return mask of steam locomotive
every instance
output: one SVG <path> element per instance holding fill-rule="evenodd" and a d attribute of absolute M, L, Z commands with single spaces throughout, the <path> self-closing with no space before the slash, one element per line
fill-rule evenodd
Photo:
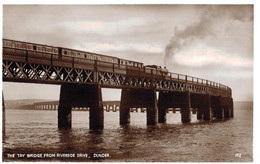
<path fill-rule="evenodd" d="M 156 70 L 156 72 L 160 72 L 160 74 L 167 75 L 169 71 L 165 68 L 161 68 L 161 66 L 152 65 L 148 65 L 144 66 L 144 64 L 139 62 L 128 60 L 123 59 L 115 57 L 103 55 L 95 53 L 77 50 L 67 48 L 50 46 L 48 45 L 38 44 L 20 41 L 13 40 L 7 39 L 3 39 L 3 47 L 12 48 L 18 49 L 31 51 L 34 52 L 46 53 L 55 55 L 60 56 L 65 56 L 74 57 L 79 59 L 81 58 L 91 60 L 104 61 L 102 62 L 112 63 L 120 65 L 133 67 L 138 68 L 143 68 L 143 69 L 147 68 L 151 70 Z"/>
<path fill-rule="evenodd" d="M 167 76 L 168 76 L 169 72 L 167 68 L 166 67 L 162 68 L 161 66 L 155 65 L 145 65 L 146 68 L 149 68 L 155 70 L 159 70 L 162 75 Z"/>

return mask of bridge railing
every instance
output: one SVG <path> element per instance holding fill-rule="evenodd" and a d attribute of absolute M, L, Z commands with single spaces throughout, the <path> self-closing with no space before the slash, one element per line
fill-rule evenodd
<path fill-rule="evenodd" d="M 97 61 L 89 59 L 75 57 L 67 56 L 62 56 L 54 54 L 47 52 L 40 52 L 32 50 L 28 50 L 20 49 L 15 48 L 3 47 L 3 55 L 4 53 L 3 59 L 6 60 L 22 62 L 27 62 L 36 64 L 40 64 L 53 65 L 63 67 L 74 67 L 82 69 L 94 70 L 96 66 L 97 71 L 101 71 L 108 72 L 125 74 L 127 70 L 134 70 L 133 75 L 140 75 L 169 80 L 173 80 L 175 81 L 195 84 L 199 85 L 206 86 L 218 89 L 223 90 L 223 92 L 230 92 L 231 94 L 231 89 L 225 85 L 204 79 L 186 75 L 174 73 L 169 72 L 169 73 L 162 72 L 162 71 L 147 67 L 141 67 L 143 68 L 137 67 L 129 66 L 113 63 L 102 61 Z"/>
<path fill-rule="evenodd" d="M 181 82 L 193 84 L 210 87 L 211 88 L 213 88 L 224 91 L 223 92 L 223 95 L 230 95 L 231 97 L 231 88 L 228 87 L 222 84 L 211 81 L 208 80 L 195 77 L 182 74 L 172 73 L 169 72 L 167 75 L 163 74 L 160 70 L 150 69 L 152 68 L 143 67 L 145 68 L 138 68 L 139 70 L 138 75 L 139 74 L 140 74 L 139 72 L 144 72 L 153 74 L 153 76 L 156 76 L 156 74 L 159 78 Z M 130 66 L 127 67 L 130 68 Z M 137 69 L 136 67 L 135 69 Z"/>

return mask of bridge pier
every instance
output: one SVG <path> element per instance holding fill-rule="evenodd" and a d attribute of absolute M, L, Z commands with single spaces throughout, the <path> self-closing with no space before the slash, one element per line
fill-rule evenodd
<path fill-rule="evenodd" d="M 128 92 L 127 89 L 122 89 L 121 94 L 120 109 L 120 125 L 125 125 L 130 123 L 130 105 L 128 103 L 127 98 L 130 98 L 131 97 Z"/>
<path fill-rule="evenodd" d="M 218 119 L 223 119 L 224 112 L 222 102 L 222 97 L 220 96 L 211 96 L 211 100 L 212 104 L 210 105 L 212 105 L 213 117 L 214 117 Z"/>
<path fill-rule="evenodd" d="M 197 109 L 197 120 L 199 120 L 203 119 L 203 109 L 199 107 Z"/>
<path fill-rule="evenodd" d="M 203 94 L 204 104 L 203 110 L 204 108 L 203 118 L 204 120 L 211 121 L 212 119 L 212 110 L 211 106 L 210 95 L 208 94 L 204 95 Z"/>
<path fill-rule="evenodd" d="M 234 114 L 233 111 L 233 100 L 232 98 L 224 97 L 222 99 L 222 103 L 224 110 L 224 118 L 232 118 Z"/>
<path fill-rule="evenodd" d="M 120 125 L 130 124 L 130 108 L 146 108 L 147 116 L 147 125 L 156 125 L 158 121 L 158 111 L 156 95 L 156 90 L 154 89 L 122 89 L 121 95 L 120 110 Z"/>
<path fill-rule="evenodd" d="M 87 85 L 67 84 L 62 84 L 61 87 L 59 104 L 58 111 L 58 127 L 61 128 L 71 128 L 71 120 L 72 118 L 71 113 L 72 107 L 90 107 L 89 114 L 89 120 L 90 118 L 89 125 L 90 129 L 103 129 L 104 125 L 104 113 L 100 86 L 95 84 L 96 85 Z"/>
<path fill-rule="evenodd" d="M 184 94 L 183 92 L 182 100 L 182 104 L 183 104 L 181 108 L 181 120 L 183 123 L 187 123 L 191 121 L 191 103 L 190 96 L 190 92 L 185 92 Z"/>
<path fill-rule="evenodd" d="M 167 105 L 166 107 L 166 102 L 164 101 L 166 101 L 164 96 L 166 96 L 164 92 L 160 91 L 159 93 L 158 106 L 158 122 L 161 123 L 166 123 L 166 116 L 168 110 L 169 112 Z"/>
<path fill-rule="evenodd" d="M 89 107 L 90 105 L 89 114 L 90 123 L 89 125 L 90 129 L 94 130 L 99 129 L 103 129 L 104 127 L 104 116 L 103 103 L 102 98 L 101 87 L 98 85 L 94 85 L 94 86 L 88 89 L 87 88 L 87 92 L 89 92 L 92 94 L 88 94 L 91 101 Z"/>
<path fill-rule="evenodd" d="M 231 103 L 230 101 L 231 109 L 231 118 L 235 117 L 234 116 L 234 106 L 233 99 L 231 97 L 230 99 Z"/>
<path fill-rule="evenodd" d="M 212 120 L 212 115 L 211 100 L 211 96 L 208 94 L 191 94 L 191 104 L 192 108 L 197 108 L 197 119 L 200 120 L 202 119 L 205 120 L 209 121 Z"/>
<path fill-rule="evenodd" d="M 167 108 L 165 107 L 160 106 L 162 105 L 158 105 L 158 122 L 161 123 L 166 123 L 166 115 L 168 112 L 167 113 Z"/>
<path fill-rule="evenodd" d="M 71 128 L 71 119 L 72 117 L 71 113 L 72 103 L 71 105 L 72 100 L 71 93 L 73 89 L 73 85 L 67 85 L 63 84 L 65 85 L 61 85 L 60 94 L 59 104 L 58 111 L 58 128 Z M 43 104 L 43 109 L 45 109 L 44 106 Z"/>
<path fill-rule="evenodd" d="M 230 118 L 231 116 L 231 111 L 229 106 L 224 106 L 224 118 Z"/>
<path fill-rule="evenodd" d="M 183 123 L 190 122 L 191 120 L 191 108 L 190 93 L 188 92 L 174 92 L 160 91 L 159 94 L 159 100 L 158 104 L 159 114 L 159 120 L 157 120 L 161 123 L 165 123 L 166 121 L 166 112 L 167 108 L 173 108 L 173 113 L 175 113 L 176 109 L 174 108 L 181 108 L 181 119 Z"/>
<path fill-rule="evenodd" d="M 5 108 L 4 95 L 2 90 L 2 135 L 3 139 L 5 135 L 5 130 L 6 118 L 5 113 L 6 115 L 5 111 Z"/>

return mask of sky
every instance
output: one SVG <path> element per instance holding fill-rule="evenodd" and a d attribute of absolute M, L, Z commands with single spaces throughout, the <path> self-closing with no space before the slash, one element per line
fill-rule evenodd
<path fill-rule="evenodd" d="M 3 38 L 39 43 L 43 44 L 89 51 L 131 60 L 142 62 L 146 65 L 151 64 L 166 66 L 170 72 L 185 74 L 221 83 L 231 87 L 234 101 L 253 101 L 253 41 L 254 37 L 253 30 L 254 23 L 253 5 L 157 5 L 152 5 L 3 5 Z M 5 99 L 25 99 L 29 98 L 52 99 L 59 99 L 60 86 L 55 85 L 28 84 L 3 82 L 3 90 Z M 120 100 L 120 90 L 110 89 L 102 89 L 103 100 Z"/>

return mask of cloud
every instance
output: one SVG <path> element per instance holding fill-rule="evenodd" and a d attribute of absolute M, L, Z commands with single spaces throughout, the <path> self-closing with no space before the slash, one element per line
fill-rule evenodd
<path fill-rule="evenodd" d="M 59 25 L 66 28 L 72 31 L 83 32 L 88 33 L 92 33 L 106 35 L 111 35 L 120 33 L 125 32 L 128 30 L 129 30 L 134 27 L 144 25 L 145 23 L 145 21 L 139 18 L 130 18 L 126 19 L 123 19 L 111 22 L 99 21 L 69 21 L 63 22 Z"/>
<path fill-rule="evenodd" d="M 99 52 L 116 51 L 135 51 L 149 53 L 162 53 L 163 51 L 164 50 L 160 47 L 154 45 L 144 44 L 140 44 L 124 43 L 120 44 L 106 43 L 98 43 L 94 44 L 85 44 L 78 46 L 73 47 L 76 49 L 83 49 L 92 52 Z"/>
<path fill-rule="evenodd" d="M 250 79 L 248 78 L 252 79 L 253 75 L 252 71 L 244 70 L 234 70 L 232 71 L 227 71 L 223 72 L 223 71 L 216 72 L 216 76 L 220 78 L 225 78 L 225 79 L 229 78 L 232 79 L 230 78 L 235 79 Z"/>
<path fill-rule="evenodd" d="M 179 64 L 194 67 L 198 67 L 211 65 L 215 64 L 216 65 L 240 67 L 252 67 L 253 63 L 253 61 L 252 60 L 248 58 L 242 57 L 238 55 L 229 54 L 221 50 L 215 49 L 212 47 L 208 47 L 201 45 L 197 46 L 194 46 L 184 51 L 182 51 L 178 53 L 174 56 L 171 59 L 175 61 Z"/>
<path fill-rule="evenodd" d="M 245 6 L 241 5 L 239 6 L 210 6 L 204 7 L 204 10 L 201 15 L 198 21 L 190 24 L 185 27 L 179 28 L 175 27 L 174 34 L 169 41 L 165 48 L 165 62 L 170 58 L 183 50 L 189 46 L 195 43 L 202 43 L 206 44 L 209 43 L 213 45 L 218 45 L 218 49 L 224 49 L 227 51 L 230 49 L 234 49 L 234 45 L 238 46 L 238 40 L 233 40 L 234 37 L 232 37 L 232 43 L 228 43 L 227 45 L 223 44 L 217 44 L 220 42 L 230 42 L 227 40 L 219 40 L 222 38 L 218 36 L 231 36 L 232 30 L 241 29 L 241 25 L 249 23 L 247 22 L 252 22 L 253 18 L 252 14 L 253 14 L 252 6 Z M 237 31 L 238 33 L 232 33 L 238 35 L 248 34 L 248 29 L 244 29 L 241 31 Z M 246 47 L 239 41 L 239 47 Z M 249 34 L 250 39 L 252 40 L 252 36 Z M 217 43 L 213 41 L 217 39 Z M 244 13 L 242 15 L 240 10 Z M 205 60 L 206 56 L 203 60 Z"/>

